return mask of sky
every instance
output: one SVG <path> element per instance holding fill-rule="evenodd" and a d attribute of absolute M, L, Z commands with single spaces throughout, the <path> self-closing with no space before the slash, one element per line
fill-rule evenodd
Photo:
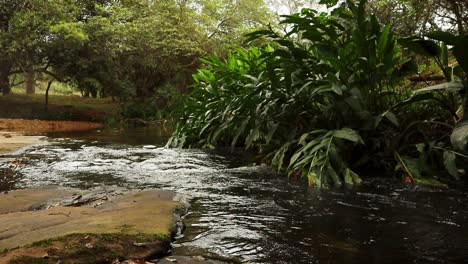
<path fill-rule="evenodd" d="M 280 15 L 287 15 L 300 11 L 300 9 L 305 8 L 305 7 L 315 9 L 321 11 L 325 11 L 327 10 L 325 6 L 317 4 L 319 0 L 266 0 L 267 4 L 273 11 L 274 12 Z"/>

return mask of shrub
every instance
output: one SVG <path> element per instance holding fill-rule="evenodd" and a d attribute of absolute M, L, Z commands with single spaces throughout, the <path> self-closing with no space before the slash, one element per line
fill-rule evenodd
<path fill-rule="evenodd" d="M 205 67 L 194 75 L 194 91 L 184 104 L 176 130 L 168 146 L 198 146 L 212 148 L 221 145 L 242 146 L 255 149 L 264 155 L 264 160 L 280 170 L 286 170 L 291 174 L 299 174 L 308 178 L 310 184 L 316 186 L 350 184 L 358 184 L 361 178 L 352 170 L 363 164 L 377 166 L 399 166 L 410 178 L 414 176 L 408 169 L 409 160 L 405 155 L 415 155 L 409 146 L 415 146 L 422 140 L 410 138 L 408 130 L 415 129 L 415 123 L 432 125 L 436 132 L 421 141 L 427 142 L 440 137 L 445 131 L 447 124 L 441 121 L 410 119 L 418 115 L 408 115 L 420 106 L 423 98 L 411 96 L 412 92 L 401 85 L 403 78 L 417 70 L 417 65 L 397 40 L 390 25 L 381 26 L 375 16 L 366 14 L 365 0 L 356 5 L 349 1 L 327 14 L 304 8 L 300 13 L 285 17 L 282 23 L 290 30 L 283 36 L 270 29 L 248 34 L 248 42 L 270 43 L 265 47 L 239 48 L 224 58 L 214 55 L 203 60 Z M 433 114 L 435 119 L 445 119 L 445 112 L 439 111 Z M 440 102 L 444 100 L 443 96 L 431 96 Z M 449 167 L 453 170 L 453 161 Z M 402 135 L 408 136 L 404 141 Z"/>

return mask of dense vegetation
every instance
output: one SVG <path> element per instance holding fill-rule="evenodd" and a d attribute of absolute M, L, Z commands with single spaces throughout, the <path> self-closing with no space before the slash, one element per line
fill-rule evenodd
<path fill-rule="evenodd" d="M 52 87 L 56 87 L 59 83 L 67 83 L 76 88 L 83 96 L 102 97 L 111 97 L 122 102 L 124 108 L 129 115 L 136 115 L 141 112 L 147 114 L 145 109 L 151 108 L 150 114 L 164 108 L 174 93 L 187 90 L 192 74 L 198 65 L 198 59 L 206 54 L 238 44 L 242 41 L 241 36 L 253 28 L 257 28 L 267 23 L 270 15 L 262 1 L 254 0 L 193 0 L 173 1 L 127 0 L 116 1 L 110 0 L 5 0 L 0 2 L 0 90 L 4 95 L 11 93 L 11 88 L 26 82 L 27 93 L 34 93 L 34 82 L 46 83 L 53 81 Z"/>
<path fill-rule="evenodd" d="M 393 174 L 395 169 L 401 172 L 407 181 L 431 183 L 449 180 L 443 175 L 449 175 L 458 180 L 467 170 L 468 124 L 462 120 L 463 112 L 467 111 L 468 79 L 468 53 L 464 47 L 468 41 L 468 35 L 437 31 L 424 38 L 398 36 L 390 24 L 382 25 L 378 17 L 369 13 L 366 0 L 356 4 L 352 1 L 347 1 L 329 13 L 322 13 L 306 8 L 299 13 L 284 17 L 281 23 L 287 31 L 282 34 L 273 29 L 257 31 L 248 35 L 249 48 L 239 48 L 224 57 L 213 55 L 203 59 L 205 66 L 194 75 L 194 91 L 185 101 L 175 134 L 169 143 L 170 146 L 192 146 L 213 148 L 220 145 L 228 145 L 253 149 L 263 156 L 263 161 L 271 164 L 278 169 L 288 171 L 290 175 L 301 175 L 308 178 L 311 186 L 358 184 L 361 180 L 356 171 L 378 171 Z M 407 77 L 418 73 L 419 67 L 429 60 L 438 66 L 447 82 L 418 89 L 408 84 Z M 331 6 L 336 6 L 337 1 L 320 1 Z"/>

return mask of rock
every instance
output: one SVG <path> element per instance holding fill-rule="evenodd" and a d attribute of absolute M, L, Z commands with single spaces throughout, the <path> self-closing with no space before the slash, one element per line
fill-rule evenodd
<path fill-rule="evenodd" d="M 3 135 L 4 136 L 0 137 L 0 155 L 9 153 L 30 145 L 33 145 L 42 143 L 43 141 L 42 142 L 43 137 L 37 136 L 26 136 L 18 133 L 12 132 L 2 132 Z"/>
<path fill-rule="evenodd" d="M 130 119 L 126 119 L 125 121 L 128 125 L 132 125 L 134 127 L 144 127 L 148 126 L 148 122 L 142 119 L 138 118 L 128 118 Z"/>
<path fill-rule="evenodd" d="M 0 195 L 0 251 L 7 251 L 0 255 L 0 263 L 8 263 L 15 258 L 15 263 L 32 263 L 31 258 L 39 258 L 47 254 L 47 260 L 54 264 L 60 260 L 67 264 L 71 258 L 73 263 L 94 263 L 102 261 L 111 262 L 116 259 L 131 259 L 142 260 L 155 257 L 162 257 L 170 248 L 170 237 L 174 230 L 175 226 L 173 214 L 180 204 L 173 200 L 175 193 L 154 190 L 139 192 L 129 192 L 122 195 L 116 191 L 113 196 L 107 192 L 97 191 L 85 193 L 77 190 L 50 188 L 16 191 Z M 101 204 L 95 205 L 96 199 L 90 197 L 102 197 L 103 193 L 107 199 L 100 199 Z M 79 208 L 75 202 L 67 207 L 70 201 L 81 201 L 84 197 L 85 201 L 79 203 Z M 42 209 L 31 212 L 31 208 Z M 52 204 L 55 206 L 44 206 L 44 204 Z"/>
<path fill-rule="evenodd" d="M 175 264 L 173 263 L 182 264 L 226 264 L 231 262 L 225 262 L 217 260 L 209 259 L 207 259 L 201 256 L 169 256 L 171 257 L 166 257 L 162 259 L 157 262 L 159 264 Z"/>

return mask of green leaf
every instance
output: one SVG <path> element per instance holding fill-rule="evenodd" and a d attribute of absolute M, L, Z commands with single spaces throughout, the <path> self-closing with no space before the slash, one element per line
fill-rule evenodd
<path fill-rule="evenodd" d="M 389 45 L 389 38 L 391 34 L 391 25 L 386 25 L 381 33 L 381 34 L 378 40 L 378 47 L 377 45 L 378 51 L 378 56 L 379 58 L 383 58 L 386 53 L 387 50 Z"/>
<path fill-rule="evenodd" d="M 330 8 L 331 7 L 335 6 L 338 2 L 338 0 L 320 0 L 319 4 L 321 4 L 325 5 Z"/>
<path fill-rule="evenodd" d="M 309 186 L 314 186 L 314 185 L 318 187 L 322 187 L 321 177 L 318 176 L 316 172 L 312 171 L 309 171 L 307 175 L 309 180 Z"/>
<path fill-rule="evenodd" d="M 466 121 L 458 124 L 457 124 L 452 133 L 450 137 L 450 140 L 453 147 L 461 151 L 468 151 L 468 124 Z M 468 115 L 468 113 L 465 113 L 465 115 Z"/>
<path fill-rule="evenodd" d="M 466 75 L 467 73 L 468 75 L 468 50 L 467 46 L 468 40 L 468 35 L 466 35 L 460 37 L 453 49 L 453 53 L 457 60 L 459 64 L 462 68 Z"/>
<path fill-rule="evenodd" d="M 332 179 L 333 183 L 337 188 L 342 186 L 342 182 L 338 176 L 335 170 L 331 167 L 327 167 L 327 172 L 328 176 Z"/>
<path fill-rule="evenodd" d="M 451 81 L 453 82 L 449 82 L 431 86 L 420 89 L 414 91 L 415 94 L 431 91 L 441 90 L 445 90 L 449 92 L 457 92 L 463 89 L 464 89 L 463 83 L 459 81 Z"/>
<path fill-rule="evenodd" d="M 363 182 L 362 181 L 358 174 L 357 174 L 350 169 L 348 168 L 346 168 L 345 172 L 349 174 L 353 180 L 354 184 L 359 185 Z"/>
<path fill-rule="evenodd" d="M 266 135 L 265 140 L 266 144 L 269 144 L 271 140 L 279 125 L 279 123 L 273 123 L 269 128 L 268 134 Z"/>
<path fill-rule="evenodd" d="M 250 120 L 250 116 L 243 120 L 240 126 L 236 131 L 236 133 L 231 144 L 231 149 L 235 149 L 234 148 L 240 135 L 244 132 L 246 127 Z"/>
<path fill-rule="evenodd" d="M 295 163 L 300 157 L 303 153 L 303 151 L 297 151 L 291 158 L 290 160 L 289 167 L 293 167 L 293 166 Z"/>
<path fill-rule="evenodd" d="M 350 186 L 354 185 L 354 182 L 349 169 L 346 169 L 344 172 L 344 181 L 346 185 L 352 185 Z"/>
<path fill-rule="evenodd" d="M 449 57 L 447 45 L 444 43 L 442 43 L 441 46 L 441 61 L 444 67 L 448 67 L 449 63 Z"/>
<path fill-rule="evenodd" d="M 431 93 L 415 93 L 409 98 L 394 105 L 388 110 L 381 115 L 382 117 L 386 115 L 386 113 L 394 109 L 408 105 L 419 102 L 430 100 L 436 100 L 435 96 Z"/>
<path fill-rule="evenodd" d="M 253 142 L 258 139 L 259 135 L 259 128 L 258 126 L 253 129 L 250 130 L 250 132 L 245 141 L 245 148 L 247 149 L 251 147 Z"/>
<path fill-rule="evenodd" d="M 444 165 L 446 169 L 449 173 L 452 176 L 456 179 L 459 180 L 458 169 L 457 171 L 456 162 L 456 155 L 451 151 L 444 151 L 443 156 L 444 161 Z"/>
<path fill-rule="evenodd" d="M 433 41 L 431 40 L 420 39 L 408 38 L 403 38 L 398 40 L 398 41 L 401 45 L 406 47 L 417 54 L 427 56 L 439 57 L 441 53 L 441 50 L 439 45 Z"/>
<path fill-rule="evenodd" d="M 418 160 L 417 159 L 405 156 L 402 156 L 400 160 L 400 161 L 402 164 L 405 172 L 413 178 L 420 178 L 422 177 L 421 172 L 421 170 L 418 164 Z"/>
<path fill-rule="evenodd" d="M 340 130 L 334 130 L 332 135 L 337 138 L 339 138 L 354 142 L 364 144 L 364 142 L 363 140 L 357 131 L 354 130 L 349 128 L 344 128 Z"/>
<path fill-rule="evenodd" d="M 398 118 L 391 112 L 386 112 L 382 115 L 395 125 L 398 126 L 399 126 Z"/>
<path fill-rule="evenodd" d="M 281 170 L 283 166 L 283 163 L 287 150 L 288 152 L 290 145 L 293 143 L 289 142 L 285 144 L 284 144 L 280 149 L 276 151 L 274 156 L 272 160 L 272 165 L 276 167 L 279 170 Z"/>
<path fill-rule="evenodd" d="M 336 94 L 340 95 L 343 95 L 343 87 L 342 85 L 334 84 L 332 85 L 332 89 Z"/>
<path fill-rule="evenodd" d="M 428 32 L 427 37 L 440 41 L 441 41 L 448 45 L 455 45 L 457 38 L 456 36 L 448 32 L 440 31 L 435 31 L 430 33 L 429 34 Z"/>
<path fill-rule="evenodd" d="M 448 186 L 446 184 L 442 183 L 439 181 L 435 179 L 429 178 L 418 178 L 420 179 L 416 179 L 416 183 L 419 185 L 432 186 L 432 187 L 447 188 Z"/>

